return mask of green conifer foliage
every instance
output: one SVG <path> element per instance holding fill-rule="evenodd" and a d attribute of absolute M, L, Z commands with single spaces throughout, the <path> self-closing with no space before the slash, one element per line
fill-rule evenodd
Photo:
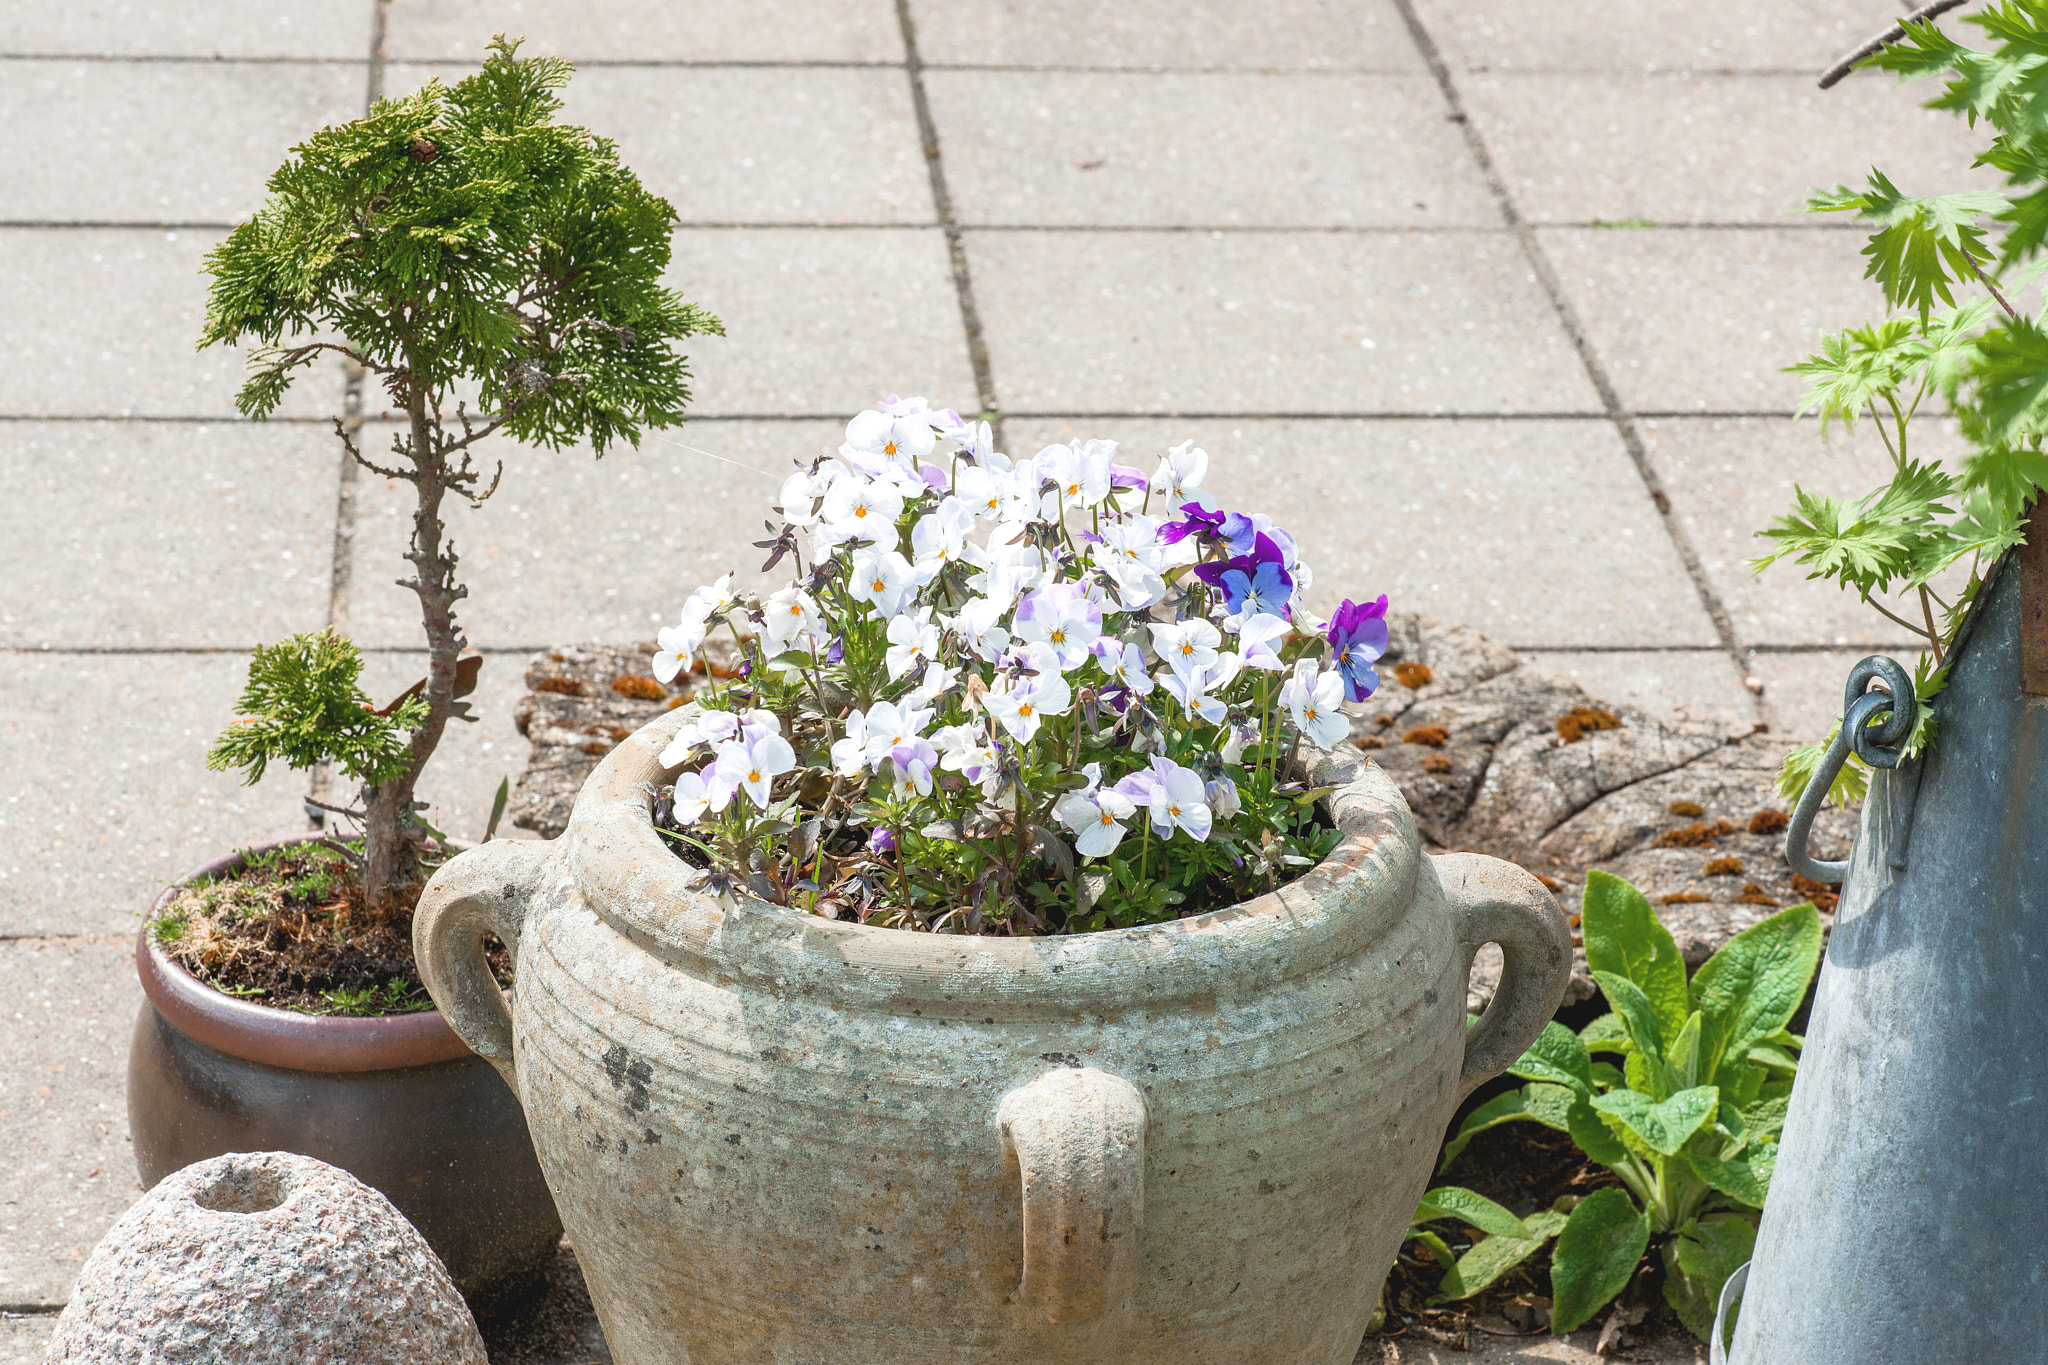
<path fill-rule="evenodd" d="M 412 96 L 378 102 L 367 118 L 319 130 L 270 178 L 265 206 L 207 257 L 212 282 L 201 344 L 256 342 L 237 405 L 251 419 L 268 417 L 302 368 L 331 352 L 364 369 L 406 419 L 385 464 L 362 454 L 352 425 L 336 417 L 335 428 L 351 457 L 379 476 L 413 484 L 416 502 L 406 585 L 419 596 L 430 658 L 422 718 L 409 730 L 410 763 L 364 775 L 365 890 L 373 905 L 418 867 L 414 785 L 453 711 L 462 638 L 454 606 L 466 594 L 439 512 L 447 493 L 481 504 L 498 484 L 475 460 L 477 442 L 496 433 L 551 449 L 587 441 L 600 457 L 618 439 L 637 445 L 643 429 L 679 425 L 689 398 L 687 364 L 675 344 L 692 335 L 723 332 L 719 322 L 662 285 L 675 211 L 619 162 L 614 143 L 554 119 L 572 68 L 557 59 L 518 59 L 517 42 L 496 38 L 482 70 L 448 88 L 434 80 Z"/>

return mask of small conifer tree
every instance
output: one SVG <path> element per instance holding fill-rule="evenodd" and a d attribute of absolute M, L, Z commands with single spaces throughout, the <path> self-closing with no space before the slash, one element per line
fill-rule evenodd
<path fill-rule="evenodd" d="M 466 594 L 440 512 L 450 493 L 478 505 L 496 488 L 502 464 L 486 475 L 474 458 L 476 443 L 495 433 L 556 449 L 586 439 L 600 457 L 613 442 L 683 421 L 689 371 L 673 343 L 693 334 L 722 333 L 719 322 L 662 285 L 675 211 L 619 162 L 614 143 L 553 119 L 572 68 L 558 59 L 523 59 L 501 34 L 480 71 L 449 88 L 434 80 L 415 95 L 377 102 L 367 118 L 318 131 L 270 178 L 267 203 L 206 258 L 212 281 L 202 345 L 256 341 L 237 407 L 253 420 L 268 417 L 303 366 L 335 352 L 374 376 L 406 419 L 386 465 L 365 456 L 339 416 L 334 426 L 350 458 L 379 476 L 412 484 L 416 495 L 406 579 L 421 605 L 430 663 L 419 706 L 395 712 L 408 731 L 402 760 L 360 771 L 366 904 L 379 910 L 389 889 L 416 879 L 424 829 L 415 816 L 417 779 L 455 711 L 463 637 L 454 608 Z M 291 724 L 232 728 L 215 752 L 256 774 L 266 758 L 290 758 Z M 327 752 L 345 753 L 346 737 L 335 735 Z M 475 410 L 456 395 L 473 390 Z"/>

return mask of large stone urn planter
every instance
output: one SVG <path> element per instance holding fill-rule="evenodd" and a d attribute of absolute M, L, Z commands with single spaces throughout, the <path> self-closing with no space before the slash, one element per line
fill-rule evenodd
<path fill-rule="evenodd" d="M 1459 1098 L 1516 1058 L 1559 1004 L 1571 965 L 1570 933 L 1548 892 L 1519 868 L 1473 854 L 1426 858 L 1396 786 L 1360 755 L 1321 759 L 1315 780 L 1345 784 L 1330 800 L 1345 841 L 1328 861 L 1276 892 L 1230 909 L 1147 928 L 1036 940 L 935 936 L 828 921 L 745 899 L 722 908 L 653 832 L 649 810 L 661 752 L 693 707 L 651 721 L 589 777 L 564 836 L 548 843 L 498 841 L 464 853 L 436 874 L 414 920 L 423 977 L 450 1022 L 517 1092 L 611 1346 L 621 1364 L 1116 1362 L 1120 1365 L 1349 1365 Z M 1505 949 L 1504 984 L 1476 1027 L 1465 1030 L 1465 980 L 1483 942 Z M 479 942 L 493 931 L 514 947 L 519 988 L 510 1008 L 490 983 Z"/>
<path fill-rule="evenodd" d="M 387 1197 L 432 1246 L 476 1315 L 486 1318 L 515 1305 L 537 1284 L 554 1258 L 562 1231 L 520 1114 L 488 1067 L 463 1044 L 437 1011 L 355 1018 L 301 1014 L 221 994 L 188 972 L 156 943 L 146 922 L 136 937 L 135 960 L 145 996 L 133 1029 L 128 1067 L 128 1112 L 138 1174 L 144 1189 L 196 1162 L 235 1152 L 287 1151 L 336 1165 Z M 240 865 L 239 853 L 207 865 L 186 879 L 230 873 Z M 162 892 L 149 917 L 153 920 L 176 892 Z"/>

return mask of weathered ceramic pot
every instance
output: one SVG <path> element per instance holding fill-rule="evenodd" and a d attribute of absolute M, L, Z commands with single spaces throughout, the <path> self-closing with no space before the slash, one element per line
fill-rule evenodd
<path fill-rule="evenodd" d="M 433 1247 L 478 1318 L 519 1306 L 554 1260 L 562 1231 L 519 1110 L 490 1068 L 466 1047 L 437 1011 L 363 1018 L 306 1015 L 220 994 L 188 972 L 154 942 L 146 922 L 136 941 L 136 963 L 145 998 L 136 1018 L 128 1064 L 128 1114 L 139 1178 L 144 1188 L 195 1162 L 234 1152 L 288 1151 L 336 1165 L 386 1196 Z M 239 854 L 198 869 L 192 877 L 229 873 L 239 865 Z M 175 887 L 162 894 L 149 918 L 162 912 Z"/>
<path fill-rule="evenodd" d="M 608 756 L 585 784 L 566 834 L 549 844 L 501 841 L 466 852 L 436 874 L 414 920 L 422 974 L 449 1021 L 514 1086 L 618 1361 L 888 1365 L 1110 1361 L 1123 1365 L 1349 1365 L 1459 1098 L 1517 1057 L 1561 1002 L 1571 960 L 1569 932 L 1551 896 L 1520 868 L 1470 854 L 1426 858 L 1395 784 L 1358 755 L 1319 763 L 1345 841 L 1328 861 L 1277 892 L 1229 909 L 1147 928 L 1039 940 L 936 936 L 839 923 L 746 900 L 721 908 L 652 832 L 650 808 L 659 755 L 692 707 L 653 721 Z M 1496 1002 L 1468 1034 L 1464 986 L 1474 951 L 1491 940 L 1506 951 Z M 491 931 L 515 946 L 518 987 L 510 1012 L 485 970 L 479 942 Z"/>

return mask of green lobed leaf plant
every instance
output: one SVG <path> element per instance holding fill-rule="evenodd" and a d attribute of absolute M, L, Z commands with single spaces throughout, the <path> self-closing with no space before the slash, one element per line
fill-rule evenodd
<path fill-rule="evenodd" d="M 1760 534 L 1775 544 L 1751 564 L 1757 572 L 1783 558 L 1805 567 L 1809 577 L 1836 582 L 1924 645 L 1921 700 L 1938 695 L 1952 643 L 1993 562 L 2024 539 L 2024 509 L 2048 483 L 2048 334 L 2042 318 L 2015 303 L 2048 265 L 2042 254 L 2048 238 L 2048 0 L 2007 0 L 1966 18 L 1993 41 L 1989 50 L 1972 49 L 1943 34 L 1933 19 L 1903 24 L 1904 36 L 1863 63 L 1907 77 L 1944 77 L 1943 91 L 1926 106 L 1956 113 L 1989 139 L 1976 161 L 2005 175 L 2005 188 L 1916 198 L 1873 167 L 1862 190 L 1840 185 L 1810 197 L 1811 211 L 1851 214 L 1871 226 L 1864 274 L 1879 286 L 1892 317 L 1824 336 L 1817 352 L 1789 369 L 1810 381 L 1800 412 L 1817 412 L 1822 430 L 1868 417 L 1891 459 L 1889 480 L 1860 498 L 1839 498 L 1795 487 L 1793 507 Z M 1956 469 L 1916 457 L 1909 444 L 1914 418 L 1932 400 L 1953 412 L 1971 449 Z M 1793 751 L 1779 777 L 1779 789 L 1793 800 L 1804 792 L 1826 744 Z M 1832 800 L 1860 800 L 1868 775 L 1854 758 L 1830 792 Z M 1910 754 L 1936 739 L 1930 711 L 1908 742 Z M 1936 583 L 1960 563 L 1968 570 L 1947 596 Z"/>
<path fill-rule="evenodd" d="M 1583 1324 L 1626 1287 L 1645 1254 L 1655 1247 L 1663 1260 L 1665 1297 L 1689 1330 L 1705 1339 L 1722 1283 L 1749 1255 L 1769 1185 L 1801 1040 L 1786 1030 L 1818 966 L 1822 926 L 1813 905 L 1795 905 L 1738 934 L 1689 977 L 1676 944 L 1642 893 L 1620 879 L 1599 871 L 1589 873 L 1581 922 L 1588 964 L 1611 1011 L 1576 1033 L 1554 1020 L 1510 1072 L 1530 1083 L 1476 1109 L 1444 1148 L 1445 1166 L 1478 1134 L 1506 1122 L 1533 1121 L 1568 1134 L 1586 1156 L 1611 1170 L 1621 1185 L 1593 1191 L 1563 1215 L 1548 1210 L 1526 1219 L 1522 1231 L 1470 1217 L 1461 1191 L 1430 1190 L 1416 1221 L 1453 1216 L 1489 1235 L 1461 1257 L 1446 1262 L 1443 1298 L 1459 1298 L 1488 1266 L 1517 1264 L 1551 1235 L 1552 1327 L 1561 1334 Z M 1490 1243 L 1503 1237 L 1511 1243 L 1465 1269 Z"/>
<path fill-rule="evenodd" d="M 318 130 L 269 178 L 267 202 L 206 258 L 212 280 L 201 345 L 254 343 L 237 408 L 259 421 L 273 414 L 298 373 L 332 355 L 382 387 L 402 421 L 386 463 L 367 457 L 356 442 L 360 424 L 336 416 L 333 426 L 350 459 L 380 477 L 413 485 L 415 504 L 404 580 L 420 603 L 429 656 L 428 678 L 378 724 L 344 713 L 320 687 L 282 681 L 295 659 L 332 670 L 332 658 L 297 642 L 257 663 L 278 678 L 251 685 L 262 713 L 227 731 L 214 755 L 256 777 L 274 759 L 298 765 L 323 746 L 364 783 L 358 804 L 342 813 L 362 822 L 366 902 L 381 907 L 388 889 L 414 880 L 430 829 L 418 816 L 415 782 L 475 678 L 463 672 L 458 556 L 441 517 L 450 495 L 478 505 L 494 492 L 503 469 L 478 464 L 479 443 L 496 434 L 554 449 L 586 441 L 595 453 L 683 420 L 689 373 L 675 343 L 722 327 L 663 283 L 675 212 L 620 163 L 613 142 L 555 119 L 572 67 L 556 59 L 519 59 L 516 42 L 496 37 L 481 70 L 449 87 L 433 79 L 413 95 L 377 101 L 366 118 Z M 277 709 L 291 695 L 317 707 L 295 718 Z"/>

